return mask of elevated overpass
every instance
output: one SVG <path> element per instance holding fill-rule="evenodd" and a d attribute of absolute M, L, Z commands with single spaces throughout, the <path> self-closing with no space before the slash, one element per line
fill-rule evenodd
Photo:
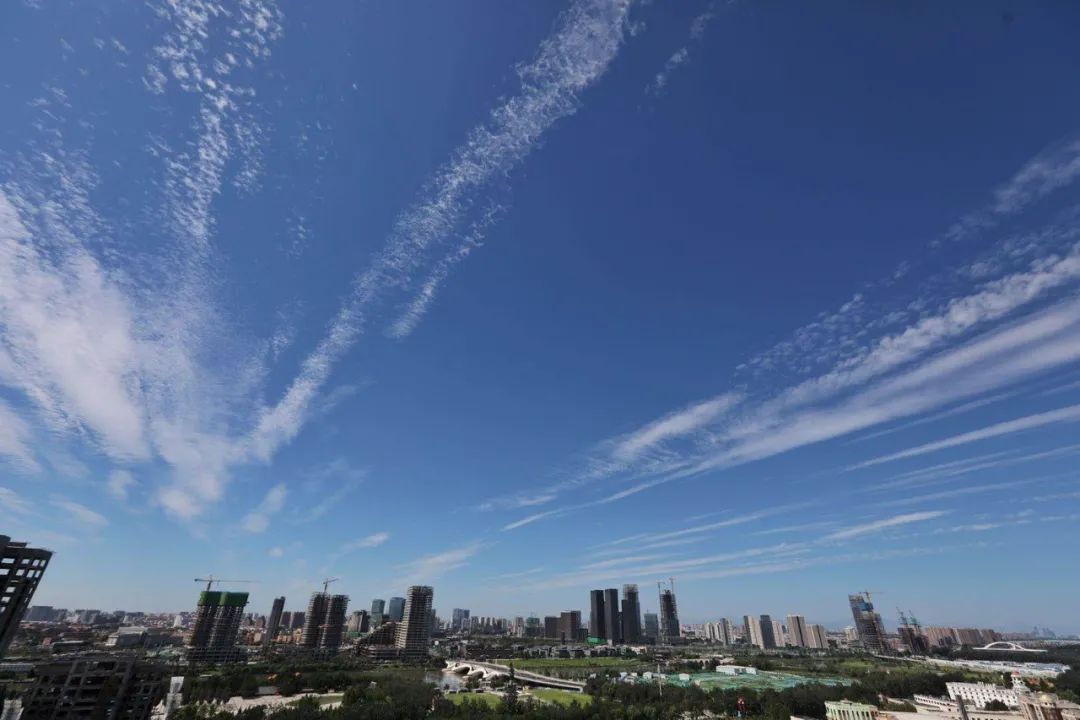
<path fill-rule="evenodd" d="M 448 661 L 446 669 L 453 673 L 475 677 L 485 677 L 497 675 L 510 675 L 510 666 L 494 663 L 471 660 Z M 514 672 L 516 680 L 527 684 L 554 688 L 576 692 L 584 692 L 585 683 L 578 681 L 556 678 L 541 674 L 515 668 Z"/>

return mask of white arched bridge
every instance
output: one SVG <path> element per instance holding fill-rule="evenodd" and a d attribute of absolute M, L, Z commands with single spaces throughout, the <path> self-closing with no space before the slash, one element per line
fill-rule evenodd
<path fill-rule="evenodd" d="M 447 662 L 447 670 L 454 673 L 477 679 L 499 675 L 509 675 L 510 671 L 509 666 L 494 663 L 469 660 Z M 578 681 L 557 678 L 514 668 L 515 680 L 529 684 L 579 692 L 584 692 L 585 683 Z"/>
<path fill-rule="evenodd" d="M 1043 653 L 1047 651 L 1045 649 L 1031 648 L 1026 647 L 1014 642 L 1008 641 L 997 641 L 974 649 L 978 650 L 995 651 L 1013 651 L 1020 652 Z"/>

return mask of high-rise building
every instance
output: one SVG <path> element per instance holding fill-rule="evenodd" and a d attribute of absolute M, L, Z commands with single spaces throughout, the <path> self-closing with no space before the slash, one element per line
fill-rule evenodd
<path fill-rule="evenodd" d="M 40 663 L 35 666 L 33 683 L 24 695 L 22 720 L 84 720 L 91 718 L 98 720 L 148 720 L 154 707 L 164 698 L 169 675 L 163 666 L 149 663 L 132 656 L 91 655 Z"/>
<path fill-rule="evenodd" d="M 734 629 L 731 623 L 726 617 L 720 620 L 721 630 L 721 640 L 725 646 L 733 645 L 735 641 L 735 634 Z"/>
<path fill-rule="evenodd" d="M 828 649 L 829 646 L 825 626 L 818 624 L 814 624 L 809 627 L 808 634 L 808 647 L 818 649 Z"/>
<path fill-rule="evenodd" d="M 405 598 L 399 597 L 391 597 L 388 603 L 387 612 L 388 616 L 391 621 L 400 622 L 403 620 L 404 616 Z"/>
<path fill-rule="evenodd" d="M 269 647 L 276 636 L 281 623 L 281 619 L 284 611 L 285 596 L 282 596 L 275 599 L 268 619 L 262 643 L 264 647 Z"/>
<path fill-rule="evenodd" d="M 673 589 L 665 589 L 661 588 L 659 597 L 660 605 L 659 621 L 660 625 L 660 637 L 664 642 L 681 637 L 681 629 L 678 617 L 676 598 Z"/>
<path fill-rule="evenodd" d="M 470 611 L 469 609 L 454 608 L 452 611 L 451 630 L 462 630 L 467 629 L 469 625 Z"/>
<path fill-rule="evenodd" d="M 544 638 L 555 639 L 559 637 L 559 624 L 560 618 L 556 616 L 545 616 L 544 621 Z"/>
<path fill-rule="evenodd" d="M 402 658 L 411 661 L 421 661 L 427 658 L 431 632 L 431 614 L 433 603 L 433 588 L 429 586 L 410 586 L 407 592 L 403 621 L 398 625 L 395 644 Z"/>
<path fill-rule="evenodd" d="M 621 613 L 622 633 L 622 641 L 626 643 L 640 643 L 642 638 L 641 627 L 641 616 L 638 586 L 634 584 L 624 584 L 623 589 L 623 596 Z"/>
<path fill-rule="evenodd" d="M 612 644 L 617 644 L 622 641 L 621 634 L 621 624 L 619 606 L 619 594 L 617 588 L 609 588 L 604 591 L 604 624 L 606 632 L 605 638 Z"/>
<path fill-rule="evenodd" d="M 759 646 L 763 649 L 776 649 L 776 640 L 773 623 L 769 614 L 761 614 L 758 621 L 760 642 Z"/>
<path fill-rule="evenodd" d="M 590 609 L 589 636 L 592 638 L 607 639 L 604 591 L 597 589 L 590 591 Z"/>
<path fill-rule="evenodd" d="M 187 654 L 190 661 L 227 662 L 238 660 L 242 654 L 237 645 L 237 638 L 249 596 L 246 592 L 204 591 L 200 593 Z"/>
<path fill-rule="evenodd" d="M 804 617 L 800 615 L 787 615 L 787 626 L 788 630 L 787 635 L 788 644 L 797 647 L 810 647 L 807 628 Z"/>
<path fill-rule="evenodd" d="M 339 648 L 343 639 L 348 598 L 344 595 L 333 595 L 317 592 L 311 596 L 300 644 L 304 647 L 334 652 Z"/>
<path fill-rule="evenodd" d="M 350 614 L 346 627 L 347 632 L 354 633 L 366 633 L 369 629 L 369 614 L 367 610 L 358 610 Z"/>
<path fill-rule="evenodd" d="M 879 654 L 887 654 L 891 651 L 885 640 L 885 630 L 880 615 L 874 611 L 874 607 L 868 593 L 849 594 L 849 602 L 855 624 L 855 629 L 859 642 L 867 652 Z"/>
<path fill-rule="evenodd" d="M 659 638 L 659 625 L 658 614 L 645 612 L 643 618 L 643 629 L 645 637 L 655 641 Z"/>
<path fill-rule="evenodd" d="M 783 625 L 779 620 L 772 620 L 773 636 L 777 647 L 784 647 L 787 643 L 787 634 Z"/>
<path fill-rule="evenodd" d="M 383 623 L 385 611 L 385 601 L 382 599 L 373 599 L 371 606 L 371 622 L 372 628 L 377 627 Z"/>
<path fill-rule="evenodd" d="M 5 655 L 24 616 L 52 555 L 51 551 L 27 547 L 26 542 L 16 542 L 6 535 L 0 535 L 0 659 Z"/>
<path fill-rule="evenodd" d="M 578 641 L 581 629 L 581 612 L 577 610 L 562 611 L 559 617 L 557 629 L 557 636 L 560 641 L 564 643 Z"/>
<path fill-rule="evenodd" d="M 289 628 L 294 631 L 303 628 L 306 622 L 306 613 L 303 611 L 294 611 L 292 614 L 292 619 Z"/>

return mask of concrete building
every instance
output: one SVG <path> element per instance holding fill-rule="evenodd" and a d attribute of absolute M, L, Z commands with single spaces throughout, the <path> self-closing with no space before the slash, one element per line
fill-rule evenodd
<path fill-rule="evenodd" d="M 325 593 L 315 592 L 310 599 L 300 645 L 308 648 L 334 652 L 340 647 L 344 634 L 348 597 L 344 595 L 332 595 Z"/>
<path fill-rule="evenodd" d="M 855 625 L 855 631 L 859 642 L 867 652 L 878 654 L 890 654 L 890 648 L 885 639 L 884 627 L 880 615 L 874 611 L 874 607 L 868 594 L 858 593 L 849 596 L 849 601 Z"/>
<path fill-rule="evenodd" d="M 452 611 L 451 629 L 460 631 L 469 627 L 470 610 L 469 609 L 454 608 Z"/>
<path fill-rule="evenodd" d="M 777 647 L 782 648 L 788 644 L 787 635 L 785 628 L 781 622 L 777 620 L 772 620 L 773 637 Z"/>
<path fill-rule="evenodd" d="M 808 647 L 818 649 L 828 649 L 829 647 L 826 630 L 824 626 L 819 624 L 810 625 L 808 632 Z"/>
<path fill-rule="evenodd" d="M 24 695 L 22 720 L 148 720 L 153 709 L 165 696 L 168 674 L 163 666 L 148 663 L 131 656 L 92 655 L 37 664 L 34 669 L 33 683 Z"/>
<path fill-rule="evenodd" d="M 187 654 L 189 661 L 196 662 L 231 662 L 239 660 L 242 656 L 242 651 L 236 646 L 240 626 L 249 597 L 247 592 L 204 591 L 200 593 Z"/>
<path fill-rule="evenodd" d="M 281 619 L 284 612 L 285 596 L 275 598 L 273 602 L 271 612 L 268 619 L 262 643 L 264 648 L 268 648 L 273 642 L 281 625 Z"/>
<path fill-rule="evenodd" d="M 826 720 L 876 720 L 877 706 L 845 700 L 839 701 L 826 701 Z"/>
<path fill-rule="evenodd" d="M 577 610 L 561 612 L 558 623 L 556 636 L 562 643 L 575 642 L 580 641 L 582 632 L 581 617 L 581 612 Z"/>
<path fill-rule="evenodd" d="M 621 631 L 621 625 L 619 595 L 617 588 L 609 588 L 604 591 L 604 624 L 606 632 L 605 639 L 611 644 L 617 644 L 622 642 Z"/>
<path fill-rule="evenodd" d="M 4 657 L 12 641 L 20 623 L 29 608 L 32 598 L 52 556 L 51 551 L 28 547 L 26 542 L 15 542 L 7 535 L 0 535 L 0 658 Z"/>
<path fill-rule="evenodd" d="M 659 594 L 660 610 L 659 616 L 660 624 L 660 636 L 662 640 L 668 642 L 681 637 L 681 628 L 678 616 L 677 603 L 673 589 L 661 589 Z"/>
<path fill-rule="evenodd" d="M 1018 695 L 1020 712 L 1024 720 L 1080 720 L 1080 705 L 1063 700 L 1055 695 L 1048 693 L 1027 693 Z"/>
<path fill-rule="evenodd" d="M 405 598 L 399 597 L 391 597 L 388 603 L 387 612 L 388 616 L 391 621 L 400 622 L 403 620 L 404 616 Z"/>
<path fill-rule="evenodd" d="M 804 616 L 799 615 L 787 615 L 787 644 L 796 647 L 810 647 L 810 641 Z"/>
<path fill-rule="evenodd" d="M 404 618 L 398 627 L 395 644 L 402 659 L 409 661 L 422 661 L 427 659 L 432 626 L 433 587 L 428 586 L 413 586 L 408 589 L 404 611 Z"/>
<path fill-rule="evenodd" d="M 346 627 L 347 632 L 354 633 L 365 633 L 369 631 L 369 614 L 367 610 L 358 610 L 350 614 Z"/>
<path fill-rule="evenodd" d="M 545 616 L 543 625 L 544 625 L 544 638 L 555 639 L 559 637 L 559 622 L 560 618 L 557 616 Z"/>
<path fill-rule="evenodd" d="M 621 620 L 621 636 L 623 642 L 634 644 L 640 643 L 642 638 L 640 604 L 638 586 L 634 584 L 624 584 L 623 589 L 623 598 L 620 616 Z"/>
<path fill-rule="evenodd" d="M 990 701 L 998 701 L 1009 707 L 1014 708 L 1020 706 L 1017 689 L 986 683 L 947 682 L 946 685 L 947 693 L 952 700 L 962 699 L 968 707 L 983 709 Z"/>
<path fill-rule="evenodd" d="M 777 646 L 773 622 L 769 614 L 761 614 L 758 620 L 758 633 L 759 642 L 758 647 L 765 649 L 775 649 Z"/>

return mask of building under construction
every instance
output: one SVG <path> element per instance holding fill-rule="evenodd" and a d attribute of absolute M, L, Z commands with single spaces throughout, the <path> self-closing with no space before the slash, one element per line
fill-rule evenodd
<path fill-rule="evenodd" d="M 865 651 L 876 654 L 890 654 L 890 649 L 885 640 L 885 632 L 881 616 L 874 609 L 869 592 L 858 593 L 848 596 L 858 639 Z"/>
<path fill-rule="evenodd" d="M 681 630 L 678 617 L 677 604 L 674 592 L 674 578 L 671 578 L 669 587 L 665 588 L 663 582 L 658 582 L 660 610 L 659 619 L 660 641 L 669 643 L 681 637 Z"/>
<path fill-rule="evenodd" d="M 249 594 L 245 592 L 225 592 L 208 590 L 200 593 L 198 604 L 187 654 L 188 661 L 215 663 L 237 661 L 243 657 L 243 652 L 237 645 L 238 635 L 245 608 L 248 602 Z"/>
<path fill-rule="evenodd" d="M 307 649 L 332 653 L 337 651 L 340 647 L 344 636 L 347 606 L 349 599 L 346 595 L 331 595 L 326 592 L 318 592 L 311 594 L 300 644 Z"/>

